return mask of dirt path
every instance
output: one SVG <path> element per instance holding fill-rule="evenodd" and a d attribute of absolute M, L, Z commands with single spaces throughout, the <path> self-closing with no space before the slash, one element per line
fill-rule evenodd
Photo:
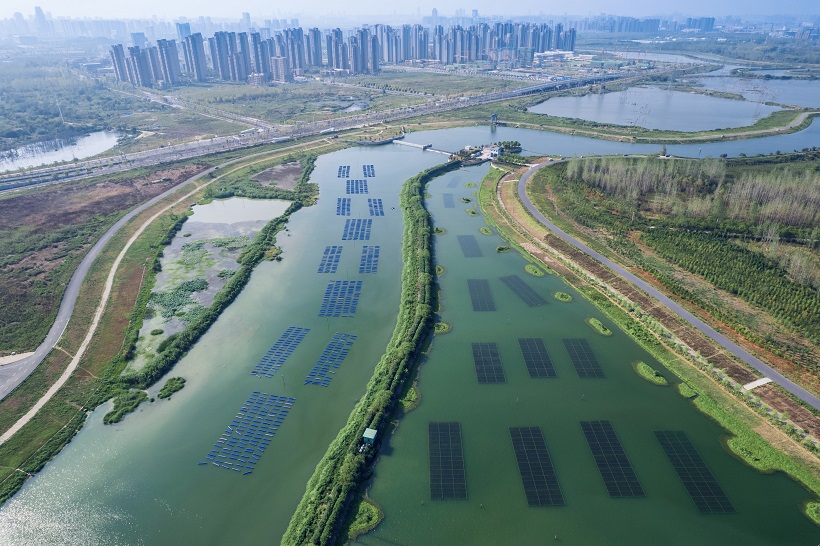
<path fill-rule="evenodd" d="M 204 188 L 226 176 L 251 164 L 269 160 L 271 155 L 279 155 L 283 152 L 297 148 L 302 148 L 304 144 L 282 148 L 273 152 L 265 152 L 233 160 L 198 174 L 182 183 L 178 187 L 194 182 L 203 176 L 217 169 L 236 163 L 240 163 L 239 165 L 202 185 L 197 185 L 194 189 L 163 208 L 146 220 L 129 239 L 113 263 L 106 280 L 102 294 L 86 336 L 69 364 L 63 373 L 58 379 L 27 413 L 11 426 L 0 438 L 0 446 L 29 422 L 66 382 L 71 375 L 78 367 L 80 362 L 92 340 L 104 312 L 113 287 L 114 279 L 120 264 L 129 249 L 150 224 L 169 210 L 195 195 Z M 318 145 L 304 148 L 305 151 L 312 150 L 331 145 L 324 141 Z M 243 161 L 258 155 L 265 155 L 263 159 L 250 163 Z"/>

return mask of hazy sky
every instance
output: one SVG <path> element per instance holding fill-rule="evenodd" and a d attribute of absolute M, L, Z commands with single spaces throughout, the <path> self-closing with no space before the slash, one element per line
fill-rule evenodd
<path fill-rule="evenodd" d="M 239 19 L 241 12 L 250 12 L 253 19 L 261 21 L 273 17 L 302 17 L 335 15 L 355 16 L 370 15 L 376 22 L 378 15 L 429 14 L 436 7 L 441 15 L 451 15 L 458 7 L 467 10 L 478 9 L 481 15 L 517 15 L 545 13 L 560 15 L 593 15 L 608 13 L 638 17 L 665 14 L 679 14 L 685 16 L 707 16 L 761 14 L 819 14 L 820 10 L 817 0 L 720 0 L 629 0 L 625 2 L 614 2 L 610 0 L 584 0 L 553 2 L 541 0 L 518 0 L 512 4 L 488 0 L 413 0 L 403 3 L 380 0 L 300 0 L 296 2 L 274 2 L 270 0 L 132 0 L 128 1 L 108 0 L 4 0 L 0 9 L 0 18 L 11 17 L 14 12 L 22 12 L 27 18 L 37 5 L 54 16 L 117 18 L 145 18 L 155 16 L 165 19 L 185 17 L 211 16 L 217 18 Z M 503 8 L 509 5 L 516 6 L 508 11 Z"/>

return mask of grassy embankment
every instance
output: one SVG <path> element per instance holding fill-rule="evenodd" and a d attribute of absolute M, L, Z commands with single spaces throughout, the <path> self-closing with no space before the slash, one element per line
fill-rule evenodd
<path fill-rule="evenodd" d="M 131 314 L 136 315 L 144 305 L 149 290 L 144 280 L 146 273 L 164 246 L 179 217 L 166 213 L 149 225 L 125 255 L 118 272 L 110 298 L 103 314 L 98 331 L 75 372 L 68 381 L 21 430 L 0 446 L 0 502 L 4 502 L 20 488 L 27 478 L 37 472 L 66 445 L 82 426 L 88 410 L 118 394 L 120 398 L 118 408 L 127 408 L 140 398 L 141 394 L 129 394 L 129 385 L 119 376 L 124 357 L 130 346 L 123 339 L 132 339 L 138 329 Z M 158 212 L 164 211 L 168 203 L 182 198 L 191 188 L 185 188 L 177 191 L 164 202 L 156 204 L 136 217 L 117 233 L 95 262 L 81 289 L 75 311 L 57 350 L 53 351 L 25 382 L 0 403 L 0 428 L 7 429 L 25 413 L 59 377 L 80 345 L 97 306 L 105 279 L 117 255 L 137 228 Z M 259 241 L 265 239 L 270 246 L 277 226 L 268 225 L 265 237 L 258 237 Z M 178 202 L 176 213 L 183 213 L 193 201 Z M 259 259 L 259 253 L 265 254 L 263 247 L 257 247 L 249 260 Z M 142 376 L 141 381 L 138 386 L 147 385 L 150 377 Z M 156 365 L 150 370 L 155 376 L 159 369 Z M 200 188 L 208 182 L 199 181 Z"/>
<path fill-rule="evenodd" d="M 402 246 L 403 260 L 401 299 L 398 320 L 386 352 L 376 366 L 365 393 L 353 409 L 347 423 L 340 431 L 317 466 L 282 540 L 282 544 L 329 544 L 337 540 L 343 518 L 377 450 L 369 449 L 362 454 L 358 453 L 364 428 L 374 428 L 384 435 L 400 391 L 417 356 L 418 349 L 430 330 L 433 313 L 431 305 L 434 300 L 433 288 L 434 272 L 431 256 L 432 242 L 432 229 L 430 217 L 424 206 L 424 186 L 429 180 L 459 166 L 459 162 L 451 162 L 424 171 L 405 182 L 400 195 L 400 203 L 405 223 Z"/>
<path fill-rule="evenodd" d="M 763 472 L 782 471 L 805 486 L 816 498 L 820 498 L 820 463 L 804 453 L 795 452 L 799 447 L 792 447 L 785 435 L 772 428 L 765 418 L 737 399 L 701 368 L 695 357 L 679 347 L 664 342 L 674 337 L 645 313 L 620 295 L 611 291 L 611 287 L 588 274 L 578 266 L 567 261 L 533 236 L 527 227 L 521 225 L 505 210 L 497 204 L 495 198 L 496 180 L 501 177 L 491 172 L 483 185 L 480 199 L 483 209 L 496 225 L 500 233 L 523 251 L 523 246 L 562 266 L 560 272 L 561 277 L 604 313 L 682 381 L 681 390 L 696 406 L 726 429 L 731 435 L 726 444 L 738 457 Z M 517 207 L 515 217 L 534 226 L 539 226 L 515 198 L 513 189 L 504 201 Z M 818 505 L 813 500 L 804 507 L 807 516 L 820 525 Z M 772 440 L 783 446 L 783 452 L 772 445 Z M 528 252 L 524 251 L 528 259 L 536 259 Z M 681 350 L 683 354 L 674 351 Z"/>

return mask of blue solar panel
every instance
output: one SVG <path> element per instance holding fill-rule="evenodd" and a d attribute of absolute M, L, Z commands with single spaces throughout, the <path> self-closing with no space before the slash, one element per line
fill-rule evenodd
<path fill-rule="evenodd" d="M 295 402 L 294 398 L 280 396 L 254 391 L 225 430 L 206 457 L 214 466 L 239 472 L 245 475 L 251 474 L 256 464 Z"/>
<path fill-rule="evenodd" d="M 338 167 L 337 176 L 339 178 L 348 178 L 350 173 L 350 166 L 340 166 Z"/>
<path fill-rule="evenodd" d="M 368 194 L 368 185 L 366 180 L 346 180 L 346 194 Z"/>
<path fill-rule="evenodd" d="M 443 194 L 443 199 L 444 207 L 447 208 L 455 208 L 454 195 L 452 194 Z"/>
<path fill-rule="evenodd" d="M 317 363 L 308 374 L 305 380 L 305 384 L 315 384 L 327 387 L 335 372 L 331 368 L 338 369 L 340 365 L 344 360 L 357 336 L 351 334 L 339 333 L 335 333 L 330 342 L 322 353 Z"/>
<path fill-rule="evenodd" d="M 266 377 L 270 378 L 282 365 L 310 330 L 307 328 L 293 327 L 289 327 L 276 342 L 266 353 L 250 373 L 258 377 Z"/>
<path fill-rule="evenodd" d="M 319 312 L 319 316 L 324 317 L 352 317 L 356 311 L 361 290 L 362 281 L 333 281 L 328 284 Z"/>
<path fill-rule="evenodd" d="M 325 247 L 322 259 L 317 272 L 320 273 L 335 273 L 337 270 L 343 247 L 334 245 Z"/>
<path fill-rule="evenodd" d="M 374 165 L 363 165 L 363 173 L 365 178 L 372 177 L 370 178 L 375 177 L 375 172 Z"/>
<path fill-rule="evenodd" d="M 348 219 L 345 224 L 342 240 L 369 240 L 370 238 L 372 223 L 372 219 Z"/>
<path fill-rule="evenodd" d="M 360 263 L 359 272 L 363 274 L 370 273 L 377 273 L 380 250 L 380 246 L 363 246 L 361 259 Z"/>
<path fill-rule="evenodd" d="M 369 211 L 371 216 L 384 216 L 384 212 L 382 199 L 374 199 L 368 198 L 368 203 Z"/>
<path fill-rule="evenodd" d="M 336 215 L 343 216 L 350 216 L 351 198 L 337 198 Z"/>

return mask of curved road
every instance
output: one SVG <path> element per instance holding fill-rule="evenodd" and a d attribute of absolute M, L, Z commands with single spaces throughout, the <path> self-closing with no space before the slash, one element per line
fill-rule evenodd
<path fill-rule="evenodd" d="M 814 408 L 820 411 L 820 398 L 807 391 L 761 361 L 718 332 L 651 285 L 621 266 L 585 245 L 559 228 L 547 219 L 533 204 L 526 193 L 527 182 L 532 175 L 540 169 L 554 163 L 542 163 L 527 170 L 521 177 L 518 184 L 518 196 L 529 212 L 542 224 L 564 241 L 591 256 L 618 274 L 638 287 L 684 319 L 690 324 L 732 354 L 745 362 L 789 392 Z"/>

